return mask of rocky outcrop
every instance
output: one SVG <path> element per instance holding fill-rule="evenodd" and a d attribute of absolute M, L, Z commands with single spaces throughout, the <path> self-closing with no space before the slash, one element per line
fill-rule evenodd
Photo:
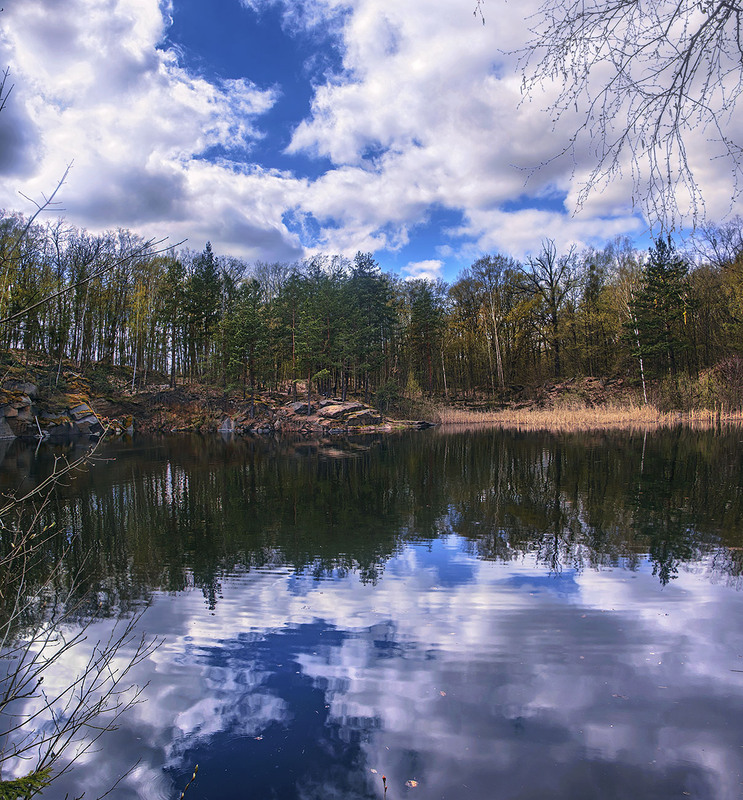
<path fill-rule="evenodd" d="M 134 386 L 131 380 L 120 374 L 122 368 L 93 365 L 86 374 L 77 365 L 52 365 L 40 358 L 24 357 L 10 361 L 4 379 L 0 384 L 0 441 L 18 437 L 30 439 L 69 439 L 110 435 L 131 435 L 136 430 L 149 433 L 191 432 L 233 434 L 296 434 L 325 437 L 335 433 L 384 431 L 402 427 L 417 427 L 413 422 L 386 422 L 379 411 L 363 403 L 313 395 L 308 409 L 307 399 L 298 400 L 294 387 L 256 392 L 252 398 L 219 388 L 196 384 L 181 384 L 172 388 L 160 375 L 153 375 L 147 387 Z"/>
<path fill-rule="evenodd" d="M 0 406 L 0 439 L 27 438 L 61 438 L 96 437 L 104 434 L 104 425 L 87 401 L 75 397 L 68 405 L 50 410 L 39 403 L 38 387 L 32 383 L 14 380 L 4 381 L 0 391 L 2 402 Z"/>
<path fill-rule="evenodd" d="M 385 426 L 383 418 L 380 412 L 362 403 L 353 401 L 346 402 L 338 399 L 326 399 L 311 403 L 311 413 L 307 415 L 307 402 L 292 402 L 273 405 L 269 402 L 257 402 L 252 405 L 253 413 L 251 417 L 251 405 L 247 403 L 235 409 L 231 414 L 222 417 L 215 426 L 220 432 L 240 434 L 247 433 L 265 434 L 278 433 L 327 434 L 366 430 L 370 431 L 391 430 L 391 425 Z"/>
<path fill-rule="evenodd" d="M 318 413 L 319 417 L 325 419 L 336 420 L 348 418 L 352 414 L 364 410 L 366 407 L 361 403 L 350 402 L 342 403 L 335 401 L 321 407 Z"/>

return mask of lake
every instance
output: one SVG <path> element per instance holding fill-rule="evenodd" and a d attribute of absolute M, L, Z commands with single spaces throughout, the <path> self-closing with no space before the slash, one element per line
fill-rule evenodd
<path fill-rule="evenodd" d="M 199 764 L 185 800 L 385 798 L 389 800 L 428 798 L 491 800 L 630 798 L 740 798 L 743 787 L 743 430 L 696 431 L 681 428 L 655 433 L 538 434 L 484 430 L 435 431 L 326 440 L 189 437 L 105 443 L 92 466 L 60 488 L 45 516 L 56 524 L 67 576 L 78 576 L 91 641 L 108 635 L 117 616 L 142 613 L 138 628 L 165 641 L 133 673 L 147 698 L 48 792 L 52 797 L 98 797 L 120 778 L 110 800 L 178 798 Z M 57 455 L 80 452 L 74 445 L 34 448 L 15 442 L 5 446 L 0 481 L 4 490 L 39 482 Z M 80 665 L 73 652 L 45 680 L 49 693 Z"/>

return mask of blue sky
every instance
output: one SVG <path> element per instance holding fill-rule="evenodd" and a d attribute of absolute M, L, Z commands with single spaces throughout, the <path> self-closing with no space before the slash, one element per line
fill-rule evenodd
<path fill-rule="evenodd" d="M 559 250 L 601 244 L 621 234 L 643 241 L 648 226 L 633 206 L 630 173 L 593 193 L 577 213 L 576 199 L 592 165 L 590 143 L 580 141 L 574 158 L 555 158 L 580 122 L 580 114 L 553 124 L 546 108 L 557 89 L 548 85 L 532 99 L 522 97 L 517 56 L 508 53 L 529 39 L 527 19 L 538 7 L 537 0 L 487 1 L 485 26 L 473 14 L 473 0 L 265 0 L 137 0 L 8 0 L 0 20 L 0 63 L 10 66 L 14 90 L 0 121 L 0 207 L 32 211 L 21 193 L 35 199 L 52 190 L 70 162 L 75 164 L 61 193 L 61 210 L 70 222 L 95 232 L 123 226 L 148 237 L 169 237 L 199 251 L 209 239 L 216 252 L 261 261 L 292 261 L 319 252 L 346 254 L 371 250 L 383 268 L 403 275 L 453 279 L 461 268 L 486 252 L 502 252 L 521 258 L 540 249 L 542 238 L 554 238 Z M 730 211 L 731 183 L 726 165 L 710 161 L 699 133 L 699 173 L 709 216 L 718 219 Z"/>

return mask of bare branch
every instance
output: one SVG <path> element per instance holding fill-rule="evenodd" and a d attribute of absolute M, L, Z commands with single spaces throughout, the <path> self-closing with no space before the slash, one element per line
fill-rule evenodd
<path fill-rule="evenodd" d="M 737 0 L 659 0 L 651 3 L 638 0 L 548 0 L 531 20 L 533 37 L 521 53 L 524 94 L 532 97 L 537 88 L 556 83 L 560 91 L 551 106 L 554 122 L 578 111 L 582 119 L 566 147 L 554 157 L 570 154 L 578 165 L 586 137 L 595 163 L 579 193 L 578 208 L 593 191 L 629 169 L 633 182 L 633 201 L 642 206 L 649 219 L 670 228 L 688 214 L 694 224 L 704 217 L 704 201 L 689 151 L 689 135 L 696 130 L 705 134 L 717 157 L 728 160 L 735 185 L 731 203 L 740 195 L 743 176 L 741 144 L 736 130 L 730 130 L 732 113 L 743 90 L 743 4 Z"/>

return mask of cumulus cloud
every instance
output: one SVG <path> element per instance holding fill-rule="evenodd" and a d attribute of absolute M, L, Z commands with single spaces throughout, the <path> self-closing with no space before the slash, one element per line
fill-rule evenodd
<path fill-rule="evenodd" d="M 426 260 L 418 262 L 411 262 L 402 268 L 402 274 L 406 276 L 406 280 L 425 279 L 435 281 L 442 277 L 444 262 L 440 260 Z"/>
<path fill-rule="evenodd" d="M 209 238 L 218 250 L 250 258 L 290 260 L 319 249 L 351 255 L 358 250 L 374 250 L 384 267 L 384 252 L 400 251 L 419 233 L 433 206 L 458 213 L 464 221 L 455 250 L 443 230 L 431 245 L 431 255 L 447 259 L 473 251 L 500 249 L 518 256 L 535 248 L 535 231 L 564 245 L 635 233 L 644 226 L 631 203 L 632 163 L 624 163 L 623 175 L 579 205 L 580 191 L 590 176 L 597 154 L 582 138 L 573 152 L 558 156 L 581 121 L 580 113 L 555 122 L 545 111 L 556 91 L 549 85 L 532 98 L 523 98 L 516 56 L 509 54 L 529 37 L 525 22 L 540 0 L 490 7 L 484 27 L 467 9 L 448 0 L 430 0 L 410 5 L 388 0 L 240 0 L 247 13 L 281 10 L 287 37 L 322 29 L 332 33 L 343 61 L 333 74 L 313 72 L 311 108 L 291 131 L 286 152 L 273 152 L 272 168 L 266 168 L 257 153 L 287 140 L 287 129 L 274 137 L 269 116 L 283 94 L 281 85 L 258 87 L 249 74 L 229 79 L 207 78 L 187 71 L 177 50 L 166 46 L 173 4 L 159 0 L 72 0 L 64 4 L 15 0 L 5 5 L 0 56 L 11 68 L 16 89 L 0 119 L 0 174 L 16 178 L 0 187 L 0 206 L 18 207 L 18 189 L 33 197 L 52 190 L 71 160 L 75 164 L 62 196 L 69 221 L 95 229 L 127 225 L 146 235 L 188 237 L 196 248 Z M 709 161 L 708 132 L 699 130 L 690 139 L 690 151 L 710 215 L 727 214 L 734 188 L 724 160 Z M 311 179 L 292 172 L 297 158 L 316 160 Z M 735 110 L 729 124 L 742 122 Z"/>
<path fill-rule="evenodd" d="M 281 222 L 281 202 L 276 199 L 276 176 L 266 173 L 239 174 L 231 165 L 210 163 L 208 153 L 215 148 L 244 155 L 263 134 L 254 122 L 274 105 L 277 91 L 258 88 L 246 78 L 210 82 L 185 71 L 174 52 L 159 49 L 168 22 L 157 0 L 128 0 L 111 9 L 91 0 L 78 0 L 63 7 L 31 2 L 7 8 L 5 50 L 16 80 L 16 91 L 3 115 L 0 136 L 11 126 L 17 143 L 33 153 L 34 132 L 42 150 L 33 175 L 21 185 L 24 193 L 37 197 L 52 190 L 70 162 L 75 162 L 63 192 L 64 206 L 70 221 L 97 229 L 125 224 L 147 233 L 206 239 L 215 231 L 225 233 L 221 245 L 259 256 L 264 245 L 283 254 L 297 252 L 297 244 Z M 6 183 L 0 201 L 5 206 L 16 205 L 15 192 Z M 4 161 L 12 156 L 3 150 Z"/>

